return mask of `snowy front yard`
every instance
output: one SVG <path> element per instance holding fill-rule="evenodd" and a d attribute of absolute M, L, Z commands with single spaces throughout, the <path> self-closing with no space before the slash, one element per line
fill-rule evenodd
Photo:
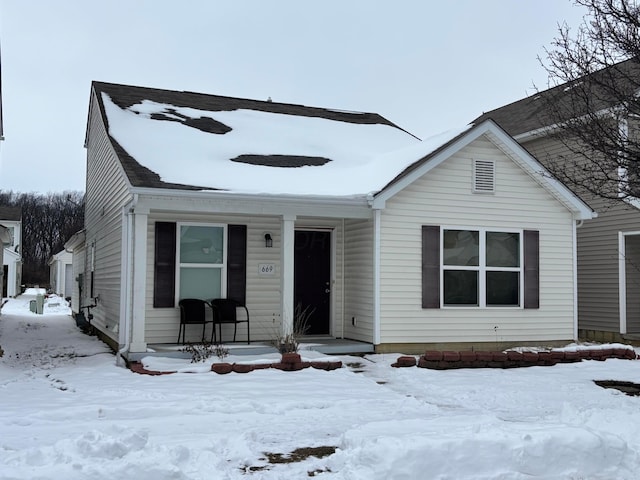
<path fill-rule="evenodd" d="M 389 367 L 399 355 L 371 355 L 364 358 L 339 356 L 346 367 L 332 371 L 309 369 L 289 373 L 270 368 L 245 374 L 183 373 L 159 376 L 140 375 L 117 366 L 113 355 L 99 340 L 80 333 L 65 308 L 46 308 L 43 316 L 29 312 L 29 296 L 9 301 L 0 315 L 0 344 L 6 352 L 0 360 L 0 479 L 133 479 L 137 480 L 192 479 L 299 479 L 308 478 L 380 480 L 395 479 L 636 479 L 640 470 L 640 398 L 596 386 L 592 380 L 619 380 L 640 383 L 640 361 L 614 359 L 515 369 L 436 370 Z M 288 463 L 275 463 L 302 448 Z"/>

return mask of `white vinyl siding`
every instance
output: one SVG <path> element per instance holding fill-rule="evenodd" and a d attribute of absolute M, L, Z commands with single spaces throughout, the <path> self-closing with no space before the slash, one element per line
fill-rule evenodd
<path fill-rule="evenodd" d="M 374 307 L 373 236 L 374 229 L 372 220 L 345 220 L 345 235 L 347 239 L 345 247 L 345 337 L 352 339 L 369 342 L 373 342 L 374 326 L 373 322 L 374 314 L 373 305 Z M 352 324 L 355 318 L 355 325 Z"/>
<path fill-rule="evenodd" d="M 436 342 L 468 342 L 569 340 L 573 338 L 574 303 L 573 272 L 573 222 L 571 213 L 526 174 L 485 137 L 481 137 L 420 179 L 419 179 L 389 200 L 381 216 L 381 343 Z M 461 225 L 500 231 L 538 230 L 540 234 L 540 309 L 491 308 L 477 309 L 446 308 L 421 309 L 421 225 Z M 474 160 L 495 161 L 496 192 L 492 195 L 475 195 L 471 190 Z"/>
<path fill-rule="evenodd" d="M 87 145 L 87 181 L 85 203 L 85 218 L 86 246 L 95 244 L 95 267 L 94 294 L 99 297 L 98 306 L 92 310 L 94 317 L 91 323 L 116 341 L 120 311 L 122 233 L 122 208 L 130 198 L 128 191 L 128 181 L 108 139 L 105 129 L 94 104 L 90 112 L 89 127 L 91 134 L 87 136 L 91 143 Z M 83 298 L 79 299 L 82 305 L 86 305 L 90 300 L 90 274 L 87 263 L 84 273 Z"/>
<path fill-rule="evenodd" d="M 73 285 L 71 291 L 71 309 L 74 314 L 79 313 L 82 305 L 80 295 L 80 285 L 77 280 L 80 275 L 85 275 L 85 260 L 86 250 L 84 246 L 74 248 L 73 255 Z"/>

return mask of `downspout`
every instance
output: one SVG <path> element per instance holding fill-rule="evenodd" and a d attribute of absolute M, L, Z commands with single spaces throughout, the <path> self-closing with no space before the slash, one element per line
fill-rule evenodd
<path fill-rule="evenodd" d="M 573 265 L 573 289 L 574 293 L 573 298 L 573 313 L 574 311 L 573 320 L 573 333 L 574 341 L 577 342 L 578 340 L 578 291 L 577 268 L 577 229 L 583 225 L 583 219 L 573 223 L 572 235 L 574 248 L 572 261 Z"/>
<path fill-rule="evenodd" d="M 346 286 L 345 273 L 345 253 L 346 243 L 345 220 L 343 216 L 342 221 L 342 240 L 341 263 L 341 277 L 342 281 L 341 296 L 341 316 L 342 320 L 341 325 L 341 338 L 345 339 L 345 290 Z"/>
<path fill-rule="evenodd" d="M 122 300 L 120 312 L 120 317 L 123 324 L 121 326 L 124 337 L 124 340 L 117 356 L 116 361 L 118 365 L 124 366 L 125 356 L 129 351 L 132 332 L 133 298 L 133 283 L 132 278 L 133 260 L 134 226 L 135 208 L 138 203 L 138 194 L 134 194 L 133 199 L 123 207 L 123 219 L 122 224 L 125 226 L 122 237 L 123 246 L 122 255 L 122 277 L 121 296 Z"/>
<path fill-rule="evenodd" d="M 627 315 L 626 286 L 626 266 L 625 262 L 626 254 L 626 240 L 625 233 L 619 230 L 618 235 L 618 292 L 619 326 L 620 334 L 624 336 L 627 332 Z"/>
<path fill-rule="evenodd" d="M 373 261 L 374 265 L 374 293 L 374 309 L 373 328 L 374 332 L 373 339 L 374 346 L 381 344 L 380 319 L 380 273 L 381 269 L 380 262 L 380 222 L 381 210 L 377 209 L 374 209 L 374 240 L 373 251 L 374 257 Z"/>

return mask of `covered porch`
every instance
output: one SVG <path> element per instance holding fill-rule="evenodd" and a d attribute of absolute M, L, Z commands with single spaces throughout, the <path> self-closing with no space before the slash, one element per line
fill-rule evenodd
<path fill-rule="evenodd" d="M 121 347 L 125 345 L 125 356 L 130 359 L 157 353 L 180 355 L 181 346 L 176 344 L 180 319 L 179 298 L 190 298 L 182 290 L 184 262 L 180 262 L 181 242 L 195 225 L 198 232 L 215 231 L 220 243 L 206 250 L 221 252 L 226 263 L 221 264 L 220 282 L 216 288 L 223 297 L 234 298 L 229 289 L 245 291 L 245 303 L 251 315 L 250 325 L 238 325 L 237 342 L 227 345 L 237 354 L 254 354 L 258 351 L 276 351 L 271 345 L 275 336 L 294 333 L 320 353 L 366 353 L 375 350 L 375 215 L 365 199 L 328 199 L 298 198 L 259 201 L 241 196 L 201 192 L 197 200 L 189 196 L 148 198 L 140 194 L 134 208 L 128 210 L 125 237 L 133 246 L 124 249 L 122 298 L 131 304 L 123 309 L 121 319 L 130 311 L 133 318 L 118 325 Z M 174 223 L 177 258 L 169 276 L 175 279 L 175 296 L 169 307 L 155 306 L 158 289 L 157 263 L 158 223 Z M 200 342 L 202 328 L 193 328 L 186 342 Z M 245 250 L 235 248 L 236 237 L 230 235 L 231 230 L 243 232 L 240 240 Z M 215 293 L 201 292 L 194 298 L 215 299 Z M 245 273 L 245 278 L 232 278 L 227 274 L 231 271 Z M 247 326 L 250 330 L 251 345 L 246 345 Z M 127 293 L 145 291 L 145 296 Z M 223 340 L 231 339 L 225 334 Z"/>

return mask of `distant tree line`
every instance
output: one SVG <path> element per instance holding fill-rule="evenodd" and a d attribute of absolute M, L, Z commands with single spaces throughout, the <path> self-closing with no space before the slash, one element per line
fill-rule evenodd
<path fill-rule="evenodd" d="M 74 234 L 84 228 L 84 193 L 75 191 L 68 191 L 60 193 L 37 194 L 33 193 L 18 193 L 0 190 L 0 206 L 20 207 L 22 211 L 22 239 L 21 252 L 23 264 L 22 275 L 23 284 L 44 286 L 49 284 L 49 270 L 48 263 L 51 256 L 63 250 L 65 242 Z"/>

